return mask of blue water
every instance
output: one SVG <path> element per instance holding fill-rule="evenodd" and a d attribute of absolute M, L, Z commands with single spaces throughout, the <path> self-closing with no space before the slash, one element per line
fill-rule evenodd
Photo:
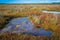
<path fill-rule="evenodd" d="M 16 33 L 27 34 L 37 36 L 52 36 L 52 32 L 51 31 L 47 31 L 41 28 L 35 28 L 33 23 L 26 17 L 22 18 L 15 18 L 10 21 L 7 25 L 8 26 L 1 31 L 3 34 L 3 32 L 7 32 L 7 31 L 12 33 Z M 16 28 L 16 25 L 20 25 L 20 26 Z M 23 24 L 23 22 L 24 22 L 24 23 Z"/>

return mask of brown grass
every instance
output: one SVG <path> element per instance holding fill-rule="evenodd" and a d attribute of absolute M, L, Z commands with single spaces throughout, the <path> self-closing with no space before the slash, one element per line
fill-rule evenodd
<path fill-rule="evenodd" d="M 34 36 L 25 34 L 25 35 L 17 33 L 12 34 L 10 33 L 2 33 L 4 34 L 0 34 L 0 40 L 60 40 L 60 37 L 52 37 L 40 36 Z"/>

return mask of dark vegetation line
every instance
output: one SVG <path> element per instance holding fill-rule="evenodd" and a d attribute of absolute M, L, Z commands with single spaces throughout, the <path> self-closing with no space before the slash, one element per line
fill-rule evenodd
<path fill-rule="evenodd" d="M 0 5 L 38 5 L 36 4 L 40 5 L 39 4 L 43 5 L 47 5 L 48 4 L 48 5 L 53 4 L 60 4 L 60 2 L 57 3 L 0 3 Z"/>

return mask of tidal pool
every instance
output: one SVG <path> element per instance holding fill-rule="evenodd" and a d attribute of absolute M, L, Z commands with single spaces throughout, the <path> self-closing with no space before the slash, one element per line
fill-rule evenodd
<path fill-rule="evenodd" d="M 2 33 L 8 32 L 15 33 L 27 34 L 31 35 L 36 36 L 52 36 L 52 32 L 50 31 L 45 30 L 41 28 L 35 28 L 33 23 L 27 18 L 29 17 L 24 17 L 22 18 L 15 18 L 10 21 L 7 25 L 7 27 L 1 30 L 1 34 Z"/>

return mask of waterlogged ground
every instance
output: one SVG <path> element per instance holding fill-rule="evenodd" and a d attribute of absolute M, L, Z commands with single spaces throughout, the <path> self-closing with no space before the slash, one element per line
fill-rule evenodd
<path fill-rule="evenodd" d="M 16 33 L 27 34 L 35 36 L 52 36 L 53 33 L 51 31 L 45 30 L 42 28 L 35 28 L 33 23 L 27 18 L 29 17 L 24 17 L 22 18 L 15 18 L 13 19 L 8 23 L 6 28 L 2 29 L 1 33 L 8 32 L 12 33 Z"/>
<path fill-rule="evenodd" d="M 2 33 L 2 34 L 0 34 L 0 40 L 60 40 L 60 37 L 59 34 L 60 34 L 60 31 L 59 31 L 60 30 L 60 4 L 54 5 L 54 4 L 52 4 L 50 5 L 48 4 L 48 5 L 0 5 L 0 8 L 1 9 L 0 12 L 1 13 L 0 16 L 7 16 L 10 21 L 10 17 L 14 18 L 14 17 L 20 17 L 21 16 L 21 17 L 25 17 L 25 18 L 15 18 L 15 19 L 13 19 L 6 25 L 6 27 L 5 26 L 0 26 L 3 27 L 1 28 L 2 29 L 0 33 Z M 34 24 L 28 18 L 26 18 L 27 15 L 28 17 L 33 15 L 32 19 L 34 19 L 34 20 L 31 20 L 37 24 L 38 23 L 39 24 L 40 20 L 43 20 L 41 21 L 42 23 L 40 23 L 40 24 L 45 24 L 43 26 L 41 26 L 42 28 L 37 28 L 34 26 L 35 24 Z M 2 23 L 2 25 L 4 25 L 3 23 L 5 23 L 5 19 L 6 19 L 6 17 L 3 17 L 3 18 L 1 17 L 1 19 L 0 20 L 1 22 L 0 23 Z M 39 15 L 39 18 L 37 18 L 38 22 L 33 21 L 35 20 L 35 15 Z M 46 39 L 46 36 L 52 36 L 52 33 L 54 36 L 52 38 L 49 37 Z M 3 30 L 2 28 L 4 28 Z M 46 31 L 45 29 L 47 29 Z M 51 31 L 48 30 L 51 30 Z M 48 25 L 48 24 L 50 24 Z M 52 24 L 54 24 L 52 25 Z M 43 29 L 43 28 L 45 28 Z M 4 32 L 6 32 L 4 33 Z M 24 34 L 22 35 L 22 34 Z M 27 34 L 29 34 L 27 35 Z M 32 35 L 34 35 L 32 36 Z M 51 13 L 51 14 L 50 13 Z M 4 14 L 4 15 L 3 15 Z M 42 15 L 41 15 L 42 14 Z M 56 15 L 55 15 L 56 14 Z M 39 20 L 38 19 L 39 19 Z M 42 21 L 43 21 L 43 22 Z M 4 27 L 5 27 L 5 28 Z M 52 32 L 51 31 L 52 31 Z M 43 37 L 42 37 L 43 36 Z"/>

